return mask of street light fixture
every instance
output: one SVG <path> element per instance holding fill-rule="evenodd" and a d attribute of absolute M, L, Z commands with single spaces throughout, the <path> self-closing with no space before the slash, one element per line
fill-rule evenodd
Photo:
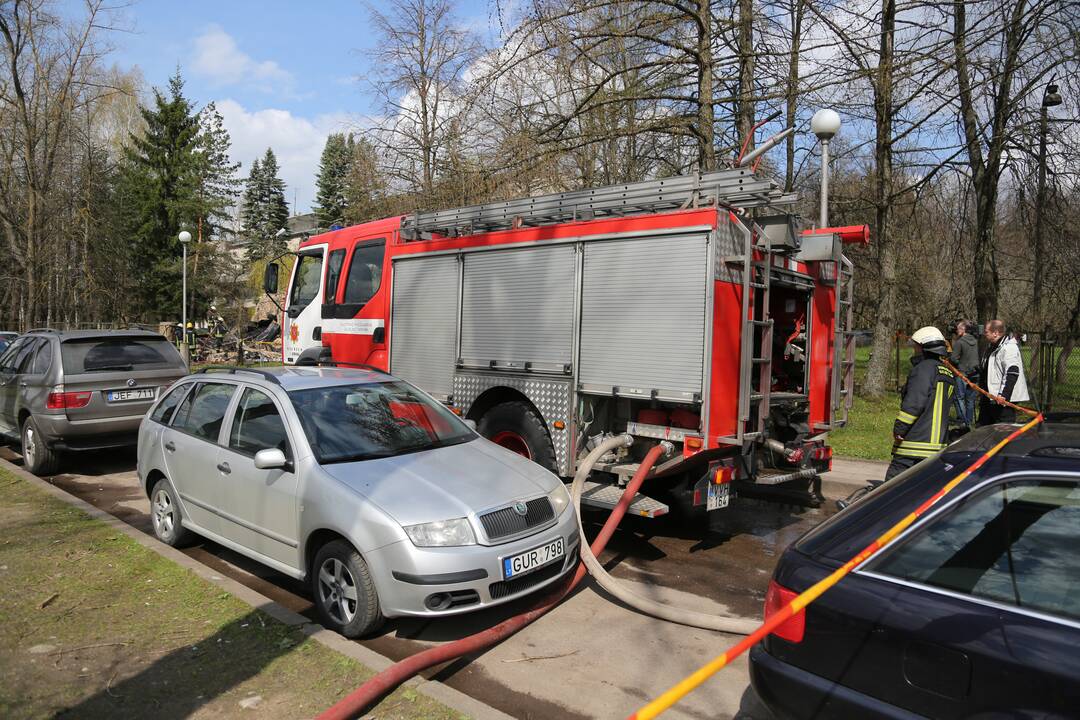
<path fill-rule="evenodd" d="M 1046 201 L 1046 177 L 1047 167 L 1046 152 L 1048 121 L 1048 108 L 1061 105 L 1063 101 L 1057 85 L 1052 77 L 1045 88 L 1040 108 L 1040 132 L 1036 205 L 1035 246 L 1033 289 L 1033 305 L 1037 323 L 1042 321 L 1042 294 L 1044 242 L 1043 240 L 1044 226 L 1043 220 Z"/>
<path fill-rule="evenodd" d="M 811 120 L 811 129 L 821 142 L 822 152 L 821 184 L 820 193 L 820 227 L 828 227 L 828 186 L 829 172 L 828 168 L 829 158 L 828 150 L 830 141 L 837 133 L 841 126 L 841 118 L 835 111 L 828 109 L 817 110 Z"/>
<path fill-rule="evenodd" d="M 182 353 L 190 365 L 190 357 L 188 357 L 187 331 L 187 303 L 186 299 L 187 291 L 187 279 L 186 275 L 187 263 L 187 246 L 191 241 L 192 237 L 190 232 L 184 230 L 179 233 L 178 239 L 182 247 L 182 313 L 181 344 L 184 349 Z"/>

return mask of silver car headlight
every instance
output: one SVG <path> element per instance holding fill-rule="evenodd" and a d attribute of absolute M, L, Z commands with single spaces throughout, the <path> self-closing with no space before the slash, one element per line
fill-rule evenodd
<path fill-rule="evenodd" d="M 559 517 L 572 503 L 572 499 L 566 486 L 561 481 L 557 487 L 547 495 L 555 513 L 555 517 Z"/>
<path fill-rule="evenodd" d="M 476 538 L 469 521 L 465 518 L 459 518 L 448 520 L 425 523 L 402 527 L 413 543 L 419 547 L 463 546 L 476 544 Z"/>

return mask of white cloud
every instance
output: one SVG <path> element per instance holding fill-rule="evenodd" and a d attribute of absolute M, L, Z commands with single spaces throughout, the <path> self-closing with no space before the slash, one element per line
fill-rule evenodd
<path fill-rule="evenodd" d="M 291 92 L 295 82 L 293 75 L 271 60 L 258 61 L 242 51 L 238 46 L 234 38 L 217 25 L 210 25 L 195 41 L 194 70 L 209 80 L 212 85 L 220 87 L 242 83 L 256 87 L 265 92 Z"/>
<path fill-rule="evenodd" d="M 315 196 L 315 179 L 321 154 L 328 134 L 349 128 L 349 117 L 342 113 L 322 115 L 309 119 L 297 116 L 286 110 L 272 109 L 249 111 L 232 98 L 215 102 L 232 140 L 231 156 L 233 160 L 242 163 L 241 176 L 247 178 L 252 162 L 263 155 L 268 147 L 272 148 L 281 168 L 280 175 L 287 185 L 286 196 L 292 210 L 295 196 L 297 213 L 309 211 Z"/>

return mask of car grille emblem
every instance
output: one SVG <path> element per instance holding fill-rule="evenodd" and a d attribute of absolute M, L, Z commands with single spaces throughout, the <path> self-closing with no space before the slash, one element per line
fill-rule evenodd
<path fill-rule="evenodd" d="M 136 384 L 136 380 L 134 379 L 128 379 L 126 383 L 128 387 L 134 387 Z"/>
<path fill-rule="evenodd" d="M 528 510 L 526 504 L 522 502 L 516 502 L 512 507 L 515 513 L 521 516 L 525 516 Z"/>

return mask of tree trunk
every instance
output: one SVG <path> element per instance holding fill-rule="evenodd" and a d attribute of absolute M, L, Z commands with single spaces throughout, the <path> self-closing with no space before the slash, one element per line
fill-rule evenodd
<path fill-rule="evenodd" d="M 712 36 L 712 22 L 711 5 L 708 0 L 698 0 L 697 5 L 696 23 L 698 27 L 697 59 L 698 69 L 698 85 L 697 132 L 699 148 L 699 170 L 704 172 L 716 169 L 717 165 L 713 126 L 714 119 L 713 108 L 713 60 L 711 44 Z"/>
<path fill-rule="evenodd" d="M 876 126 L 875 155 L 875 227 L 879 261 L 878 306 L 871 354 L 863 392 L 872 396 L 880 396 L 885 392 L 893 334 L 896 329 L 895 307 L 897 290 L 896 285 L 897 252 L 891 230 L 893 163 L 892 149 L 893 137 L 893 103 L 894 41 L 896 10 L 895 0 L 883 0 L 878 70 L 874 86 L 874 102 Z"/>
<path fill-rule="evenodd" d="M 788 79 L 785 96 L 786 111 L 785 120 L 785 127 L 794 127 L 796 122 L 800 78 L 799 67 L 801 44 L 802 25 L 804 14 L 804 0 L 793 0 L 791 23 L 791 44 L 788 71 Z M 785 175 L 785 192 L 792 192 L 794 188 L 795 168 L 796 134 L 792 133 L 786 140 Z"/>
<path fill-rule="evenodd" d="M 754 124 L 753 76 L 755 54 L 753 44 L 753 0 L 739 0 L 738 21 L 738 44 L 737 42 L 739 68 L 737 97 L 736 124 L 737 141 L 742 142 L 749 136 Z M 753 138 L 749 137 L 748 151 L 754 147 Z"/>

